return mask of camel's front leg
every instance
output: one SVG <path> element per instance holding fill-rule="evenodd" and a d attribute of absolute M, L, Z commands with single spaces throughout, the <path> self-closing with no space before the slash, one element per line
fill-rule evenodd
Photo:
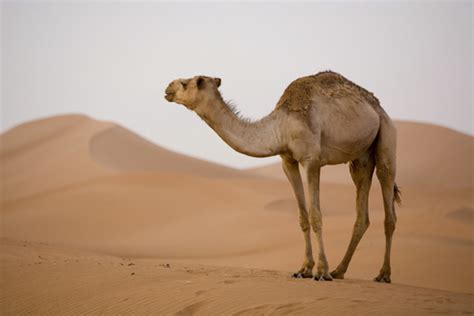
<path fill-rule="evenodd" d="M 314 261 L 312 251 L 310 232 L 310 227 L 305 202 L 304 190 L 299 170 L 298 162 L 290 158 L 282 157 L 282 163 L 283 169 L 294 191 L 298 206 L 300 226 L 304 234 L 305 246 L 305 259 L 302 266 L 293 276 L 299 278 L 312 278 L 312 270 L 314 266 Z"/>
<path fill-rule="evenodd" d="M 319 252 L 317 270 L 315 277 L 315 280 L 321 281 L 325 280 L 332 281 L 332 278 L 328 271 L 328 264 L 324 250 L 322 230 L 322 216 L 320 208 L 319 192 L 320 172 L 320 165 L 316 162 L 311 162 L 306 165 L 309 194 L 309 220 L 316 237 L 319 248 Z"/>

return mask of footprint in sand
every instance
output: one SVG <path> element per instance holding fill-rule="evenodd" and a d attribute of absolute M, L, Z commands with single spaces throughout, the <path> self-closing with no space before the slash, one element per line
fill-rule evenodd
<path fill-rule="evenodd" d="M 195 295 L 198 296 L 199 296 L 212 290 L 214 289 L 207 289 L 205 290 L 200 290 L 195 292 Z"/>
<path fill-rule="evenodd" d="M 353 299 L 352 298 L 351 302 L 358 303 L 367 303 L 368 301 L 367 300 Z"/>
<path fill-rule="evenodd" d="M 321 301 L 329 299 L 328 297 L 319 297 L 314 300 L 318 301 Z"/>
<path fill-rule="evenodd" d="M 249 315 L 253 315 L 257 314 L 258 315 L 262 314 L 272 306 L 267 304 L 265 305 L 260 305 L 252 307 L 246 308 L 235 313 L 231 315 L 234 315 L 232 316 Z"/>
<path fill-rule="evenodd" d="M 251 315 L 272 314 L 276 313 L 281 314 L 288 314 L 290 315 L 297 312 L 302 310 L 305 308 L 305 304 L 300 302 L 292 302 L 294 303 L 278 304 L 269 304 L 259 305 L 244 309 L 237 312 L 233 314 L 234 316 L 243 315 Z"/>
<path fill-rule="evenodd" d="M 303 303 L 299 302 L 295 303 L 291 303 L 285 304 L 280 305 L 275 308 L 274 309 L 275 312 L 277 312 L 285 314 L 291 314 L 301 310 L 305 308 L 305 306 Z"/>
<path fill-rule="evenodd" d="M 237 280 L 225 280 L 223 281 L 222 282 L 222 283 L 227 284 L 232 284 L 240 282 Z"/>
<path fill-rule="evenodd" d="M 201 309 L 203 305 L 207 302 L 203 301 L 199 301 L 201 302 L 194 303 L 190 305 L 186 306 L 175 314 L 176 316 L 193 315 L 200 309 Z"/>

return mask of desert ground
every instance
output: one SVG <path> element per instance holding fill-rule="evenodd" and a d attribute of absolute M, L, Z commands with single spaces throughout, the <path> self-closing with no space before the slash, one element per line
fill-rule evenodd
<path fill-rule="evenodd" d="M 304 246 L 293 194 L 278 164 L 244 170 L 233 169 L 166 150 L 111 122 L 103 122 L 81 115 L 64 115 L 24 123 L 0 135 L 1 199 L 0 263 L 1 267 L 0 315 L 34 314 L 63 315 L 77 314 L 254 315 L 280 314 L 337 315 L 350 312 L 355 315 L 373 315 L 474 314 L 474 231 L 473 168 L 474 138 L 440 126 L 411 122 L 398 122 L 398 183 L 402 190 L 402 207 L 397 208 L 398 221 L 392 252 L 392 284 L 381 284 L 371 281 L 381 267 L 384 252 L 383 207 L 378 181 L 374 178 L 370 199 L 370 226 L 359 246 L 344 279 L 327 282 L 290 278 L 302 263 Z M 342 257 L 349 242 L 355 217 L 355 190 L 346 165 L 324 167 L 322 174 L 321 200 L 324 226 L 324 241 L 330 267 L 334 268 Z"/>

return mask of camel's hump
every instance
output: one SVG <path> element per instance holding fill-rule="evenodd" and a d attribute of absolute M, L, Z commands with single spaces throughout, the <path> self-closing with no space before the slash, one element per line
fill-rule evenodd
<path fill-rule="evenodd" d="M 379 107 L 379 101 L 374 94 L 359 86 L 337 73 L 332 71 L 325 71 L 312 75 L 299 78 L 292 82 L 285 90 L 276 107 L 276 109 L 284 107 L 291 111 L 306 113 L 312 101 L 314 95 L 318 95 L 330 98 L 350 97 L 363 100 L 375 107 Z"/>

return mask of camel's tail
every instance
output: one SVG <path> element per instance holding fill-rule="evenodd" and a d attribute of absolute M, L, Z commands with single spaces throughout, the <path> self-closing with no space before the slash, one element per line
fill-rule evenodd
<path fill-rule="evenodd" d="M 401 192 L 398 186 L 395 182 L 396 172 L 396 144 L 397 132 L 393 123 L 386 113 L 382 111 L 381 116 L 379 132 L 375 141 L 375 156 L 377 172 L 377 175 L 382 185 L 393 185 L 393 207 L 396 202 L 400 207 L 401 203 Z"/>

